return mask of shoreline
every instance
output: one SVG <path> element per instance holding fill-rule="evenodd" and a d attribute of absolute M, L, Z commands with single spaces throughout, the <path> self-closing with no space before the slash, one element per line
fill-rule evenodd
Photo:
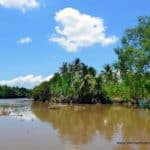
<path fill-rule="evenodd" d="M 109 103 L 66 103 L 60 102 L 62 103 L 56 102 L 50 102 L 50 100 L 43 101 L 37 100 L 33 100 L 34 102 L 38 102 L 49 103 L 49 105 L 53 106 L 51 107 L 55 106 L 53 107 L 57 106 L 56 107 L 60 105 L 61 106 L 65 105 L 64 106 L 68 105 L 66 106 L 75 105 L 94 105 L 98 104 L 107 105 L 117 105 L 130 107 L 137 108 L 146 109 L 150 109 L 150 100 L 146 100 L 147 103 L 146 104 L 145 102 L 143 106 L 139 105 L 138 101 L 132 101 L 134 100 L 130 101 L 126 101 L 122 100 L 118 101 L 115 100 Z"/>

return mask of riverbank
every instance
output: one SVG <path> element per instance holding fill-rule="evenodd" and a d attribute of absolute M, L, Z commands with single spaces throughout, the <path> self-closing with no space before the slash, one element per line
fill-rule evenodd
<path fill-rule="evenodd" d="M 132 107 L 138 108 L 137 107 L 141 108 L 150 109 L 150 100 L 148 99 L 144 99 L 134 100 L 130 100 L 126 101 L 118 99 L 114 99 L 116 100 L 113 100 L 113 104 L 114 103 L 127 106 Z"/>
<path fill-rule="evenodd" d="M 114 100 L 108 103 L 73 103 L 73 99 L 72 101 L 70 100 L 67 101 L 71 103 L 65 103 L 61 102 L 61 103 L 56 102 L 44 101 L 44 102 L 49 104 L 49 107 L 47 108 L 52 109 L 58 109 L 62 107 L 73 105 L 88 105 L 101 104 L 106 105 L 104 104 L 109 105 L 107 104 L 114 105 L 126 106 L 128 107 L 137 108 L 150 109 L 150 100 L 141 100 L 143 99 L 139 100 L 136 100 L 126 101 L 119 99 L 114 99 Z M 64 101 L 66 101 L 65 99 Z"/>

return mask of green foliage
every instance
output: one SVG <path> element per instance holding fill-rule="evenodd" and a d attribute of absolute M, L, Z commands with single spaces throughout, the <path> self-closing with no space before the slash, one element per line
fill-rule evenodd
<path fill-rule="evenodd" d="M 49 100 L 50 96 L 50 87 L 48 82 L 43 82 L 42 84 L 36 87 L 32 90 L 32 95 L 34 98 L 34 100 L 38 100 L 42 101 Z"/>
<path fill-rule="evenodd" d="M 32 90 L 24 89 L 26 88 L 12 87 L 4 86 L 0 86 L 0 98 L 21 98 L 30 97 L 31 91 Z"/>
<path fill-rule="evenodd" d="M 150 17 L 139 17 L 138 24 L 133 28 L 126 30 L 124 37 L 122 39 L 121 43 L 121 47 L 115 49 L 115 51 L 118 56 L 118 60 L 116 63 L 116 67 L 119 71 L 121 76 L 121 82 L 124 82 L 126 87 L 129 88 L 130 93 L 129 91 L 130 98 L 137 99 L 144 97 L 148 97 L 147 92 L 148 94 L 149 89 L 147 85 L 148 81 L 150 77 L 150 33 Z"/>
<path fill-rule="evenodd" d="M 105 91 L 107 91 L 107 94 L 109 98 L 110 98 L 113 103 L 114 99 L 116 101 L 126 101 L 131 100 L 130 90 L 129 87 L 126 86 L 124 82 L 120 82 L 122 83 L 114 84 L 105 84 L 104 87 Z"/>
<path fill-rule="evenodd" d="M 40 85 L 34 88 L 32 92 L 32 95 L 35 100 L 40 100 L 44 101 L 45 100 L 49 100 L 53 102 L 57 102 L 62 103 L 62 102 L 69 103 L 96 103 L 102 101 L 102 102 L 106 102 L 106 94 L 103 94 L 101 84 L 102 81 L 101 78 L 96 76 L 96 71 L 93 67 L 89 67 L 87 66 L 78 59 L 77 59 L 71 63 L 64 63 L 60 69 L 60 72 L 54 74 L 53 78 L 48 82 L 43 83 Z"/>

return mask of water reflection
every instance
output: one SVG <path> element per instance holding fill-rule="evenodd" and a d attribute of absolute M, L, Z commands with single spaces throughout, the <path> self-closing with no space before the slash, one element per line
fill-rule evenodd
<path fill-rule="evenodd" d="M 31 112 L 31 107 L 32 101 L 28 99 L 6 99 L 2 100 L 1 98 L 0 103 L 0 116 L 11 116 L 17 119 L 26 121 L 30 121 L 36 119 L 35 114 L 34 116 Z"/>
<path fill-rule="evenodd" d="M 150 144 L 117 144 L 117 142 L 150 142 L 150 111 L 146 110 L 138 109 L 134 109 L 120 106 L 104 105 L 78 105 L 68 106 L 62 107 L 58 109 L 49 109 L 48 103 L 33 102 L 25 99 L 21 100 L 15 99 L 17 100 L 0 100 L 0 149 L 9 149 L 13 150 L 27 149 L 32 150 L 34 149 L 41 150 L 44 148 L 45 150 L 54 149 L 60 149 L 67 150 L 65 149 L 84 150 L 90 150 L 92 149 L 97 150 L 101 149 L 116 150 L 138 150 L 150 150 Z M 24 142 L 29 143 L 23 146 Z M 21 146 L 16 149 L 16 145 Z M 13 142 L 9 143 L 8 140 Z"/>
<path fill-rule="evenodd" d="M 104 138 L 111 143 L 118 149 L 124 149 L 122 148 L 131 149 L 150 149 L 150 144 L 139 144 L 117 145 L 116 143 L 121 141 L 128 142 L 150 142 L 150 125 L 149 127 L 150 119 L 150 112 L 144 110 L 128 108 L 119 106 L 99 105 L 93 105 L 69 106 L 61 108 L 56 110 L 52 110 L 48 109 L 48 105 L 41 103 L 32 103 L 32 111 L 41 121 L 50 123 L 53 127 L 53 128 L 57 130 L 59 136 L 64 140 L 70 140 L 73 144 L 77 145 L 84 144 L 88 144 L 94 138 L 98 135 Z"/>

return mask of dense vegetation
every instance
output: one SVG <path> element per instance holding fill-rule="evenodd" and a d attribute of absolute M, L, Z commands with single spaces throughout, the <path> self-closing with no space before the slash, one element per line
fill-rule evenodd
<path fill-rule="evenodd" d="M 95 68 L 89 67 L 83 63 L 78 59 L 77 58 L 74 62 L 70 63 L 64 63 L 60 69 L 60 72 L 56 73 L 53 77 L 49 82 L 45 82 L 38 86 L 33 89 L 33 96 L 35 100 L 42 100 L 42 101 L 46 100 L 50 100 L 54 102 L 77 103 L 88 103 L 105 102 L 109 100 L 106 96 L 105 92 L 102 89 L 102 81 L 101 76 L 97 76 Z"/>
<path fill-rule="evenodd" d="M 31 92 L 30 90 L 23 88 L 15 87 L 1 86 L 0 87 L 0 98 L 25 98 L 30 96 Z"/>
<path fill-rule="evenodd" d="M 32 95 L 35 100 L 48 100 L 56 102 L 92 103 L 103 102 L 109 102 L 115 100 L 125 100 L 123 101 L 142 99 L 140 98 L 145 98 L 150 99 L 150 17 L 144 16 L 146 17 L 139 17 L 138 24 L 134 27 L 126 30 L 125 34 L 121 40 L 121 45 L 114 50 L 118 57 L 118 60 L 113 64 L 109 64 L 105 65 L 103 71 L 99 74 L 97 74 L 95 69 L 84 64 L 78 59 L 71 63 L 64 63 L 59 72 L 55 74 L 51 80 L 47 82 L 45 82 L 38 86 L 33 89 Z"/>
<path fill-rule="evenodd" d="M 150 17 L 139 17 L 137 26 L 133 28 L 127 29 L 124 36 L 122 37 L 121 42 L 121 46 L 115 49 L 116 55 L 117 53 L 118 58 L 117 62 L 110 66 L 110 65 L 105 66 L 104 73 L 104 78 L 106 78 L 106 83 L 104 86 L 106 90 L 110 97 L 114 98 L 115 97 L 119 97 L 125 100 L 137 99 L 144 98 L 150 98 Z M 118 79 L 115 78 L 117 77 Z"/>

